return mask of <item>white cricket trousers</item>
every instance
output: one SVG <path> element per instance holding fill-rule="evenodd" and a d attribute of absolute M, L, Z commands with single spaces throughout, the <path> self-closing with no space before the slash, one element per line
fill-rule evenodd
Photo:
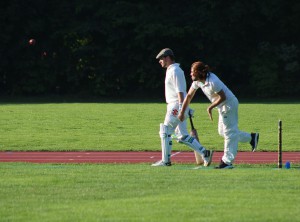
<path fill-rule="evenodd" d="M 160 124 L 160 134 L 162 145 L 162 161 L 165 162 L 170 162 L 171 153 L 172 147 L 172 140 L 171 135 L 175 132 L 177 139 L 178 142 L 184 144 L 188 146 L 192 149 L 197 152 L 201 155 L 202 159 L 204 159 L 204 154 L 205 148 L 201 145 L 199 141 L 189 135 L 187 128 L 187 123 L 185 119 L 182 123 L 178 118 L 179 110 L 179 104 L 177 103 L 169 103 L 167 106 L 167 112 L 165 117 L 164 124 Z M 185 113 L 185 118 L 189 117 L 188 116 L 188 112 L 189 108 L 188 107 Z"/>
<path fill-rule="evenodd" d="M 224 136 L 224 153 L 222 159 L 223 163 L 229 164 L 233 163 L 234 160 L 237 154 L 238 148 L 238 143 L 241 142 L 250 142 L 251 140 L 251 134 L 249 133 L 243 132 L 239 130 L 238 125 L 238 107 L 239 103 L 236 97 L 235 97 L 226 102 L 222 107 L 218 108 L 219 116 L 218 128 L 218 132 L 223 138 Z"/>
<path fill-rule="evenodd" d="M 177 138 L 181 138 L 182 136 L 189 135 L 187 128 L 187 124 L 186 120 L 185 120 L 181 122 L 177 117 L 179 113 L 179 104 L 177 103 L 171 103 L 167 104 L 167 111 L 164 122 L 164 125 L 168 126 L 169 130 L 168 134 L 170 135 L 174 133 L 174 131 Z M 177 110 L 177 114 L 172 112 L 176 112 Z"/>

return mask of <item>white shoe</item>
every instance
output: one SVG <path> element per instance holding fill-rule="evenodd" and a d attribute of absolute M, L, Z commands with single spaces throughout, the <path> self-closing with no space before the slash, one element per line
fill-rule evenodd
<path fill-rule="evenodd" d="M 215 151 L 211 150 L 205 150 L 204 152 L 204 156 L 203 160 L 204 158 L 204 164 L 202 164 L 206 167 L 210 165 L 212 161 L 213 153 Z"/>
<path fill-rule="evenodd" d="M 171 166 L 171 162 L 168 162 L 166 163 L 161 160 L 151 165 L 152 166 Z"/>

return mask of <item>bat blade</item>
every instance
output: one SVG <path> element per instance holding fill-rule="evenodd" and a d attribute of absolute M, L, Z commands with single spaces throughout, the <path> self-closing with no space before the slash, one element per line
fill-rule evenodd
<path fill-rule="evenodd" d="M 199 141 L 198 134 L 196 129 L 192 129 L 190 133 L 190 137 L 191 136 L 197 139 L 197 141 Z"/>
<path fill-rule="evenodd" d="M 197 166 L 198 165 L 200 165 L 204 163 L 202 158 L 198 152 L 194 151 L 195 158 Z M 198 134 L 196 129 L 192 129 L 190 133 L 190 136 L 194 137 L 199 143 L 199 141 Z"/>
<path fill-rule="evenodd" d="M 194 137 L 199 143 L 199 139 L 197 131 L 194 126 L 192 118 L 192 115 L 190 111 L 189 112 L 189 118 L 191 126 L 191 129 L 190 136 Z M 202 158 L 198 152 L 194 151 L 195 158 L 197 166 L 198 165 L 200 165 L 204 163 L 203 159 Z"/>

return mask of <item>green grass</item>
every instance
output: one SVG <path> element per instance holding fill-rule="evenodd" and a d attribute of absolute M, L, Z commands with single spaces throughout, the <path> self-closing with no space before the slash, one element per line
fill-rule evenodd
<path fill-rule="evenodd" d="M 194 165 L 177 165 L 167 168 L 154 168 L 146 164 L 118 165 L 107 164 L 95 165 L 77 165 L 67 164 L 63 165 L 43 164 L 7 163 L 0 163 L 0 215 L 1 221 L 87 221 L 204 221 L 300 221 L 299 203 L 300 199 L 299 191 L 300 185 L 299 168 L 277 170 L 270 166 L 253 166 L 242 165 L 232 170 L 191 170 Z"/>
<path fill-rule="evenodd" d="M 85 150 L 106 151 L 151 150 L 160 151 L 159 123 L 163 122 L 166 106 L 162 103 L 61 103 L 17 104 L 1 103 L 0 108 L 0 150 L 17 150 L 24 151 L 28 150 L 73 151 Z M 278 140 L 278 119 L 283 120 L 283 149 L 287 151 L 294 151 L 299 150 L 300 140 L 299 113 L 300 103 L 277 104 L 273 103 L 251 103 L 245 104 L 241 103 L 239 113 L 239 124 L 241 130 L 250 132 L 255 131 L 260 132 L 259 151 L 276 151 Z M 214 119 L 212 123 L 208 118 L 206 112 L 207 103 L 195 103 L 191 107 L 195 109 L 195 125 L 198 130 L 201 142 L 206 147 L 221 151 L 223 150 L 223 138 L 217 134 L 217 111 L 214 111 Z M 187 150 L 186 146 L 179 144 L 175 144 L 173 149 L 178 151 Z M 239 150 L 249 151 L 251 147 L 247 144 L 240 144 Z"/>
<path fill-rule="evenodd" d="M 294 163 L 291 170 L 278 170 L 272 165 L 238 165 L 234 170 L 220 170 L 208 169 L 192 170 L 194 165 L 176 165 L 166 168 L 154 168 L 147 164 L 40 164 L 18 163 L 0 163 L 0 221 L 152 221 L 285 221 L 300 221 L 299 202 L 300 179 L 299 174 L 300 166 Z M 63 103 L 17 104 L 1 103 L 0 108 L 0 151 L 9 150 L 41 150 L 60 151 L 93 150 L 97 151 L 160 150 L 159 123 L 163 121 L 166 105 L 161 103 Z M 283 151 L 298 151 L 300 143 L 299 113 L 300 103 L 276 103 L 241 103 L 240 108 L 240 130 L 261 132 L 259 150 L 273 151 L 277 149 L 278 119 L 283 120 Z M 217 134 L 217 112 L 214 111 L 214 122 L 209 122 L 206 112 L 207 103 L 193 103 L 192 108 L 196 109 L 195 122 L 202 144 L 209 148 L 223 151 L 223 139 Z M 184 145 L 174 144 L 174 150 L 188 150 Z M 250 150 L 249 144 L 240 144 L 239 150 Z"/>

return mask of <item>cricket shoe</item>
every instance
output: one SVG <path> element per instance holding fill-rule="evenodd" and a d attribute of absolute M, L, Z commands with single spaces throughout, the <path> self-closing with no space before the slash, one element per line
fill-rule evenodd
<path fill-rule="evenodd" d="M 232 164 L 228 164 L 224 163 L 221 159 L 220 165 L 214 168 L 217 169 L 233 169 L 234 168 Z"/>
<path fill-rule="evenodd" d="M 206 167 L 210 165 L 212 161 L 213 153 L 215 151 L 211 150 L 205 150 L 204 152 L 204 156 L 203 160 L 204 158 L 204 164 L 202 164 Z"/>
<path fill-rule="evenodd" d="M 258 143 L 259 137 L 259 133 L 251 133 L 251 139 L 250 144 L 252 148 L 252 152 L 254 152 L 256 150 Z"/>
<path fill-rule="evenodd" d="M 158 161 L 150 166 L 153 166 L 158 167 L 156 166 L 160 167 L 167 166 L 171 166 L 172 165 L 171 162 L 168 162 L 166 163 L 161 160 L 159 161 Z"/>

